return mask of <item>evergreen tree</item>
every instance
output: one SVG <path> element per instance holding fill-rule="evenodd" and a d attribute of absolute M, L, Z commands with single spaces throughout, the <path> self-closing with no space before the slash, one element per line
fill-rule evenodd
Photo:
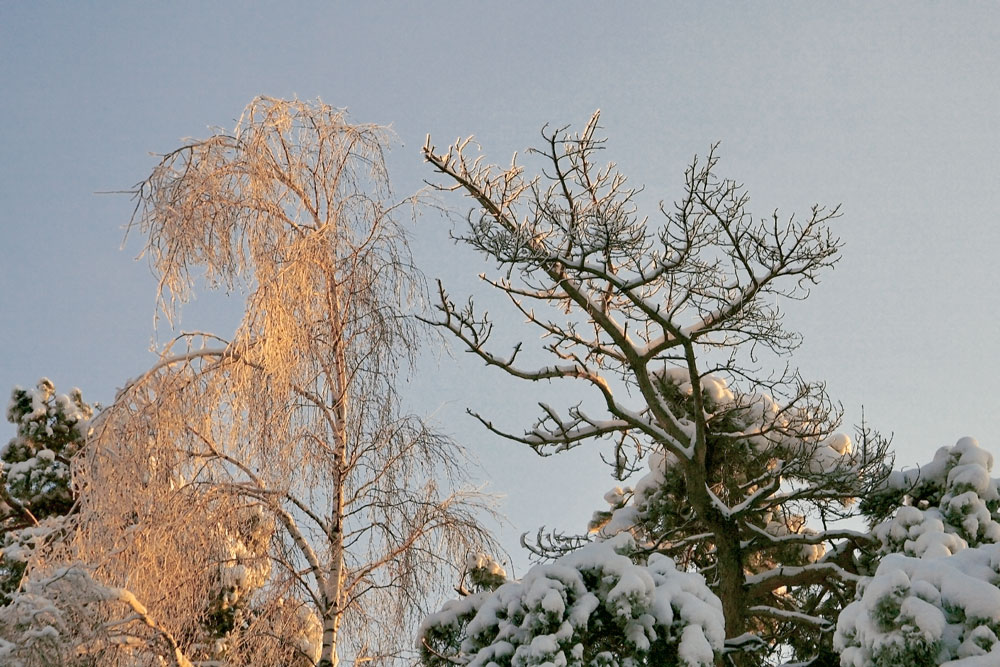
<path fill-rule="evenodd" d="M 606 457 L 619 481 L 629 476 L 640 457 L 648 457 L 649 475 L 632 489 L 616 489 L 606 497 L 613 507 L 594 518 L 595 539 L 630 533 L 644 555 L 668 555 L 682 569 L 701 573 L 721 603 L 725 618 L 727 662 L 739 665 L 761 665 L 791 650 L 799 661 L 827 662 L 839 601 L 851 598 L 860 575 L 857 554 L 873 541 L 869 535 L 839 527 L 835 520 L 857 513 L 856 499 L 878 485 L 886 470 L 884 441 L 863 436 L 859 446 L 837 431 L 841 414 L 820 383 L 804 381 L 795 371 L 763 371 L 762 354 L 789 355 L 801 338 L 784 327 L 778 300 L 800 300 L 837 261 L 840 243 L 829 228 L 839 209 L 816 206 L 805 217 L 752 216 L 749 195 L 738 182 L 717 176 L 719 159 L 714 148 L 687 168 L 678 198 L 655 219 L 638 213 L 637 194 L 613 163 L 602 165 L 597 159 L 606 142 L 598 136 L 598 113 L 580 133 L 544 129 L 542 145 L 527 154 L 542 163 L 533 172 L 515 161 L 508 167 L 491 166 L 466 139 L 439 153 L 428 139 L 423 155 L 444 180 L 441 191 L 462 190 L 474 203 L 462 240 L 500 268 L 499 275 L 483 279 L 506 296 L 542 342 L 536 351 L 519 342 L 512 351 L 496 350 L 491 337 L 495 324 L 470 301 L 456 303 L 441 286 L 438 324 L 489 365 L 524 381 L 561 380 L 580 389 L 581 400 L 563 408 L 543 402 L 539 418 L 522 432 L 502 428 L 486 416 L 479 417 L 487 429 L 548 455 L 589 442 L 609 448 Z M 545 559 L 573 553 L 587 538 L 544 538 L 535 551 Z"/>
<path fill-rule="evenodd" d="M 894 472 L 864 505 L 876 522 L 871 532 L 878 542 L 870 564 L 878 569 L 858 587 L 857 598 L 841 612 L 834 641 L 844 667 L 906 665 L 912 667 L 950 666 L 983 667 L 1000 663 L 1000 480 L 990 477 L 994 458 L 972 438 L 961 438 L 954 446 L 940 448 L 931 463 L 914 469 Z"/>
<path fill-rule="evenodd" d="M 58 395 L 52 382 L 43 377 L 34 388 L 14 387 L 7 410 L 7 419 L 16 426 L 16 434 L 0 452 L 2 467 L 0 474 L 0 534 L 2 538 L 0 545 L 0 593 L 4 604 L 10 602 L 12 593 L 19 588 L 28 560 L 36 548 L 63 526 L 62 520 L 73 510 L 75 498 L 71 477 L 71 460 L 82 450 L 88 434 L 93 408 L 84 402 L 80 390 L 75 388 L 68 394 Z"/>
<path fill-rule="evenodd" d="M 446 604 L 441 611 L 426 618 L 419 636 L 422 663 L 435 667 L 462 664 L 478 666 L 551 665 L 606 665 L 610 666 L 677 665 L 684 667 L 710 667 L 721 652 L 725 631 L 720 600 L 710 592 L 701 574 L 679 571 L 672 560 L 656 553 L 647 559 L 637 553 L 636 545 L 628 535 L 620 535 L 611 541 L 586 545 L 549 563 L 536 565 L 520 581 L 494 582 L 485 588 Z M 479 562 L 469 570 L 470 579 L 483 581 L 483 574 L 496 572 Z"/>

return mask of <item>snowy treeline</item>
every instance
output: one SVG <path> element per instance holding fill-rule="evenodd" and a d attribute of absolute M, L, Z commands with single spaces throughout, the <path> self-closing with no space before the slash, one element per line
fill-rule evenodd
<path fill-rule="evenodd" d="M 691 553 L 692 541 L 678 551 L 670 541 L 653 541 L 652 525 L 662 526 L 664 513 L 656 508 L 669 487 L 671 460 L 661 454 L 648 457 L 648 472 L 632 487 L 615 487 L 605 496 L 612 509 L 596 512 L 588 542 L 512 581 L 488 554 L 471 554 L 464 567 L 471 591 L 425 618 L 419 630 L 420 653 L 425 664 L 656 664 L 711 665 L 725 654 L 723 604 L 691 559 L 681 568 L 669 554 Z M 854 597 L 837 610 L 833 644 L 842 665 L 993 665 L 1000 651 L 1000 480 L 991 477 L 993 457 L 969 437 L 939 450 L 932 462 L 914 469 L 893 471 L 863 504 L 872 522 L 866 549 L 857 555 L 858 584 Z M 1 583 L 6 597 L 0 609 L 0 652 L 5 664 L 73 664 L 100 656 L 108 644 L 150 642 L 170 647 L 156 621 L 131 591 L 104 582 L 95 564 L 52 561 L 53 547 L 66 538 L 73 518 L 74 494 L 68 467 L 86 444 L 92 411 L 78 390 L 60 396 L 45 378 L 33 388 L 15 388 L 6 412 L 19 434 L 3 448 L 4 510 Z M 247 532 L 218 534 L 215 587 L 203 591 L 204 610 L 196 634 L 202 644 L 225 643 L 235 617 L 271 575 L 266 541 Z M 293 640 L 288 623 L 299 626 L 298 655 L 315 662 L 319 656 L 321 629 L 315 615 L 301 609 L 282 622 L 284 636 Z M 842 548 L 836 538 L 784 552 L 785 562 L 822 566 Z M 765 529 L 775 536 L 821 533 L 798 520 L 771 514 Z M 853 446 L 845 436 L 833 436 L 823 445 L 845 457 Z M 719 399 L 733 400 L 724 383 L 714 380 L 704 384 Z M 174 654 L 179 665 L 188 659 L 178 645 Z M 819 460 L 829 462 L 833 455 L 818 447 Z M 267 526 L 262 516 L 242 525 Z M 37 568 L 25 577 L 27 564 Z"/>
<path fill-rule="evenodd" d="M 425 620 L 420 637 L 424 661 L 429 665 L 644 664 L 712 665 L 725 658 L 721 602 L 691 566 L 683 573 L 663 553 L 671 544 L 649 545 L 642 515 L 650 509 L 650 496 L 662 488 L 667 465 L 662 456 L 652 456 L 650 470 L 634 488 L 615 488 L 605 497 L 616 510 L 596 513 L 590 542 L 531 570 L 518 582 L 497 583 L 449 603 Z M 953 446 L 940 448 L 932 463 L 892 473 L 871 500 L 870 518 L 887 517 L 872 524 L 866 549 L 857 555 L 856 594 L 832 610 L 836 628 L 827 626 L 835 652 L 834 662 L 809 662 L 857 667 L 876 665 L 983 667 L 997 664 L 1000 654 L 1000 480 L 990 477 L 994 458 L 974 440 L 966 437 Z M 799 562 L 822 566 L 843 547 L 835 538 L 797 555 Z M 787 535 L 788 524 L 782 520 L 767 524 L 774 535 Z M 475 582 L 481 563 L 467 566 L 468 580 Z M 796 522 L 799 531 L 819 532 Z"/>

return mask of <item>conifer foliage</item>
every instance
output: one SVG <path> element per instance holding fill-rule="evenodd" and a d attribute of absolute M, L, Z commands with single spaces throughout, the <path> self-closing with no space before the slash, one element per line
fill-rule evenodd
<path fill-rule="evenodd" d="M 880 491 L 871 497 L 872 512 L 878 507 L 895 509 L 874 526 L 872 533 L 878 539 L 877 570 L 859 588 L 857 599 L 846 607 L 839 616 L 835 641 L 843 667 L 903 665 L 926 667 L 944 665 L 969 667 L 993 665 L 1000 662 L 1000 480 L 991 477 L 994 457 L 971 438 L 961 438 L 954 446 L 940 448 L 931 462 L 918 468 L 894 472 Z"/>
<path fill-rule="evenodd" d="M 53 382 L 43 377 L 34 388 L 14 387 L 7 410 L 7 420 L 16 426 L 16 435 L 4 447 L 0 456 L 3 463 L 0 487 L 1 534 L 0 589 L 4 602 L 9 602 L 11 593 L 19 588 L 26 563 L 36 547 L 61 526 L 62 519 L 72 511 L 75 500 L 70 468 L 73 459 L 82 449 L 88 435 L 93 408 L 84 402 L 80 390 L 75 388 L 69 394 L 57 395 Z"/>

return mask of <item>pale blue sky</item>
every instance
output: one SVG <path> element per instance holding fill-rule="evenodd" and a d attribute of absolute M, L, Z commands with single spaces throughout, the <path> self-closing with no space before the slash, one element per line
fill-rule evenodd
<path fill-rule="evenodd" d="M 316 97 L 349 109 L 355 121 L 391 123 L 401 140 L 390 158 L 397 195 L 409 194 L 431 175 L 418 154 L 427 132 L 440 145 L 473 132 L 497 163 L 536 141 L 542 123 L 583 123 L 598 106 L 609 142 L 607 156 L 646 189 L 642 202 L 654 214 L 656 201 L 676 198 L 685 162 L 721 140 L 722 172 L 747 184 L 757 213 L 805 211 L 811 203 L 843 203 L 844 260 L 805 303 L 788 305 L 790 321 L 806 335 L 795 361 L 808 378 L 823 379 L 855 420 L 864 404 L 870 422 L 894 436 L 902 464 L 928 459 L 936 448 L 969 434 L 1000 455 L 997 254 L 1000 244 L 1000 6 L 990 3 L 591 3 L 327 2 L 31 3 L 0 0 L 0 387 L 31 383 L 46 374 L 62 389 L 79 385 L 92 400 L 109 401 L 116 387 L 149 364 L 155 287 L 134 239 L 118 250 L 132 206 L 126 196 L 94 193 L 129 188 L 154 165 L 148 152 L 163 152 L 215 125 L 229 128 L 253 95 Z M 411 384 L 413 404 L 434 414 L 479 456 L 497 493 L 509 494 L 507 542 L 542 523 L 579 530 L 611 482 L 592 450 L 542 461 L 483 432 L 462 413 L 467 406 L 491 414 L 514 429 L 530 424 L 533 397 L 461 356 L 426 364 Z M 447 241 L 448 223 L 430 212 L 411 228 L 417 257 L 430 278 L 442 276 L 455 296 L 469 292 L 483 267 L 475 256 Z M 238 307 L 192 309 L 183 320 L 185 328 L 231 328 Z"/>

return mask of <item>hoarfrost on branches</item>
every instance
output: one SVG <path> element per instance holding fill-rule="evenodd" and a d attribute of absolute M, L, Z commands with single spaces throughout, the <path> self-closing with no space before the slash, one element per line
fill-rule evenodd
<path fill-rule="evenodd" d="M 479 510 L 490 502 L 462 482 L 462 448 L 417 416 L 405 413 L 395 387 L 415 357 L 422 326 L 412 317 L 423 292 L 422 278 L 413 266 L 386 172 L 387 128 L 349 122 L 344 112 L 322 103 L 260 97 L 250 102 L 233 132 L 221 131 L 167 153 L 134 192 L 137 207 L 129 230 L 142 234 L 150 263 L 159 280 L 161 310 L 171 323 L 203 274 L 206 287 L 245 293 L 244 316 L 231 340 L 205 333 L 182 333 L 166 345 L 157 364 L 126 387 L 104 413 L 86 472 L 95 489 L 84 508 L 89 534 L 120 531 L 132 512 L 140 518 L 134 530 L 155 545 L 155 549 L 128 549 L 104 570 L 117 581 L 164 558 L 199 574 L 166 591 L 151 586 L 143 597 L 173 610 L 165 616 L 179 628 L 205 615 L 195 596 L 212 593 L 205 606 L 223 654 L 211 659 L 262 664 L 314 663 L 313 649 L 301 643 L 317 622 L 321 628 L 319 664 L 329 667 L 342 660 L 390 665 L 410 651 L 409 632 L 455 562 L 471 550 L 490 550 L 493 542 L 479 524 Z M 193 549 L 169 542 L 161 532 L 166 524 L 192 541 L 224 547 Z M 132 502 L 106 482 L 124 469 L 130 472 Z"/>
<path fill-rule="evenodd" d="M 6 448 L 4 514 L 26 540 L 43 520 L 37 511 L 45 504 L 75 512 L 64 534 L 30 570 L 30 578 L 8 577 L 75 619 L 58 625 L 60 647 L 103 667 L 149 664 L 246 664 L 331 667 L 339 661 L 393 665 L 412 655 L 412 630 L 468 553 L 496 549 L 480 522 L 491 501 L 464 484 L 462 447 L 415 415 L 405 413 L 395 385 L 411 368 L 424 328 L 414 317 L 425 288 L 412 264 L 397 204 L 392 202 L 384 159 L 388 129 L 348 122 L 345 113 L 322 103 L 259 97 L 246 108 L 235 129 L 192 141 L 160 157 L 148 178 L 137 184 L 130 233 L 143 236 L 145 254 L 159 282 L 158 309 L 172 326 L 196 286 L 244 296 L 244 316 L 230 339 L 199 331 L 180 332 L 160 349 L 160 358 L 147 372 L 127 383 L 92 423 L 93 433 L 73 462 L 73 494 L 43 476 L 68 464 L 49 441 L 60 429 L 40 427 L 28 446 Z M 50 404 L 73 417 L 74 402 L 51 398 L 50 386 L 17 399 L 18 421 L 43 424 Z M 23 540 L 5 543 L 13 557 L 35 548 Z M 79 572 L 80 595 L 60 584 Z M 41 664 L 72 664 L 61 656 Z M 27 596 L 9 614 L 31 605 Z"/>

